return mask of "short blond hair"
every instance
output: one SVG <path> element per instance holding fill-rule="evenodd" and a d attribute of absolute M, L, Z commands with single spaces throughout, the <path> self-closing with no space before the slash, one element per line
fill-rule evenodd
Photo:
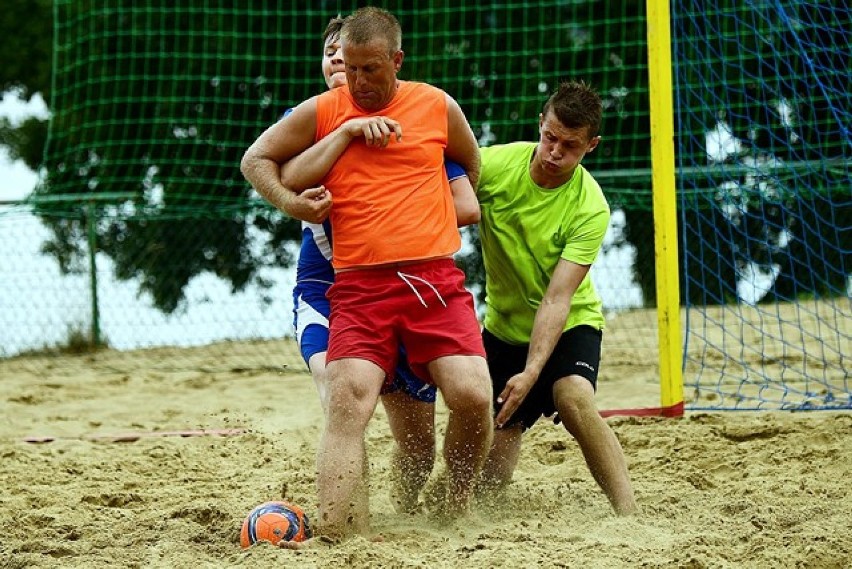
<path fill-rule="evenodd" d="M 401 50 L 402 33 L 400 24 L 396 17 L 385 9 L 369 6 L 371 7 L 360 8 L 345 18 L 341 32 L 341 40 L 357 45 L 364 45 L 376 39 L 384 39 L 388 45 L 390 56 Z"/>

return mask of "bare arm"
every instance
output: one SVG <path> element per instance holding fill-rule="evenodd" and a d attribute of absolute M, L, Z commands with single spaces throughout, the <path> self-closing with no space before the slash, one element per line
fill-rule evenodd
<path fill-rule="evenodd" d="M 478 223 L 481 217 L 481 213 L 478 200 L 471 184 L 469 180 L 466 176 L 462 176 L 451 181 L 450 186 L 453 198 L 457 219 L 458 226 L 463 227 L 469 225 Z"/>
<path fill-rule="evenodd" d="M 480 171 L 480 159 L 478 146 L 472 130 L 458 103 L 450 96 L 446 95 L 448 110 L 448 138 L 445 156 L 458 163 L 466 170 L 471 187 L 475 190 L 478 184 Z"/>
<path fill-rule="evenodd" d="M 580 265 L 560 258 L 535 317 L 530 342 L 530 346 L 524 371 L 510 378 L 505 387 L 498 397 L 498 402 L 504 402 L 495 420 L 496 425 L 502 426 L 518 408 L 538 378 L 543 368 L 562 334 L 570 309 L 572 298 L 577 289 L 590 270 L 590 265 Z"/>
<path fill-rule="evenodd" d="M 398 142 L 402 136 L 402 129 L 397 121 L 383 116 L 351 119 L 303 152 L 289 160 L 281 168 L 281 182 L 285 186 L 299 192 L 317 185 L 326 175 L 354 137 L 363 136 L 368 146 L 385 147 L 395 135 Z"/>
<path fill-rule="evenodd" d="M 305 221 L 320 222 L 327 217 L 331 206 L 331 196 L 321 188 L 300 194 L 281 182 L 280 166 L 313 145 L 316 128 L 316 98 L 300 103 L 288 117 L 269 127 L 246 151 L 241 161 L 241 171 L 257 192 L 273 205 L 291 216 Z"/>

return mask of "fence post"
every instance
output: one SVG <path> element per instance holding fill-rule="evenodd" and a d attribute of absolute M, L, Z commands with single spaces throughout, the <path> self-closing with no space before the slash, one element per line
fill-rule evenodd
<path fill-rule="evenodd" d="M 93 346 L 99 346 L 101 343 L 100 335 L 99 312 L 96 260 L 97 243 L 96 222 L 96 209 L 94 199 L 88 202 L 87 220 L 89 260 L 91 299 L 92 305 L 91 341 Z"/>

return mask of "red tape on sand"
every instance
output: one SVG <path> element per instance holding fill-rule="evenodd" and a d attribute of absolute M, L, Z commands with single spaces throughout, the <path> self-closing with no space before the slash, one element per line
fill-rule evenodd
<path fill-rule="evenodd" d="M 616 416 L 659 417 L 682 417 L 684 414 L 684 402 L 679 403 L 671 406 L 665 407 L 636 408 L 604 410 L 600 411 L 600 415 L 605 418 Z"/>

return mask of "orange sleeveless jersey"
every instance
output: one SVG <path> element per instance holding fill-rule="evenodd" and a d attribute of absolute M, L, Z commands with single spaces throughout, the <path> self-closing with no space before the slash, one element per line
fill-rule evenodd
<path fill-rule="evenodd" d="M 333 204 L 330 216 L 333 234 L 333 266 L 338 269 L 449 256 L 458 251 L 461 245 L 452 197 L 444 167 L 444 150 L 447 140 L 447 106 L 444 92 L 427 84 L 401 81 L 392 102 L 379 112 L 367 113 L 356 106 L 347 87 L 332 90 L 317 96 L 317 127 L 316 140 L 320 140 L 349 119 L 376 115 L 387 116 L 401 123 L 403 135 L 400 143 L 393 137 L 386 148 L 367 147 L 363 137 L 354 138 L 322 182 L 332 192 Z"/>

